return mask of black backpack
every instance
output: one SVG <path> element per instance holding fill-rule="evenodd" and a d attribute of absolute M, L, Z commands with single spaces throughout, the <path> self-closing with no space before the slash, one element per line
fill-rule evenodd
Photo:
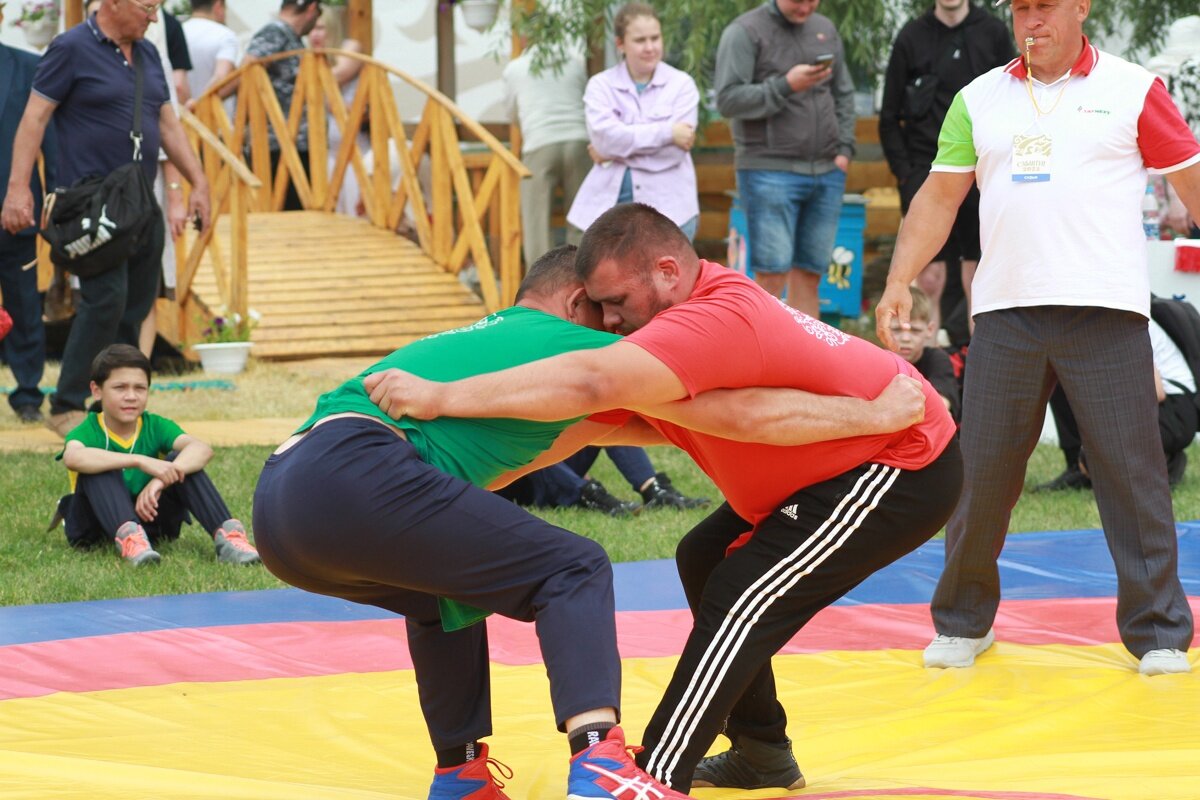
<path fill-rule="evenodd" d="M 88 278 L 104 273 L 124 263 L 140 245 L 143 234 L 160 213 L 151 182 L 141 164 L 143 79 L 142 62 L 134 55 L 135 77 L 134 109 L 130 137 L 133 143 L 133 158 L 107 175 L 88 175 L 69 188 L 59 188 L 47 198 L 43 215 L 45 224 L 40 233 L 50 246 L 50 256 L 53 263 L 81 278 Z"/>
<path fill-rule="evenodd" d="M 1200 388 L 1200 312 L 1190 303 L 1180 297 L 1165 298 L 1151 295 L 1151 318 L 1158 323 L 1181 351 L 1192 373 L 1198 388 Z M 1198 408 L 1200 408 L 1200 391 L 1193 396 Z"/>

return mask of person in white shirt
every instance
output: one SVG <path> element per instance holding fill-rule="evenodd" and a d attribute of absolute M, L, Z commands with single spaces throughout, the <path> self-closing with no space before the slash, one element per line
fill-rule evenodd
<path fill-rule="evenodd" d="M 221 80 L 235 68 L 239 60 L 239 44 L 236 34 L 225 25 L 226 13 L 226 0 L 192 0 L 192 10 L 190 18 L 182 24 L 193 64 L 188 76 L 191 97 L 196 98 L 212 84 Z"/>
<path fill-rule="evenodd" d="M 503 71 L 508 105 L 513 118 L 520 126 L 522 138 L 521 158 L 533 174 L 521 187 L 521 205 L 525 260 L 527 265 L 552 247 L 550 219 L 555 189 L 561 188 L 564 209 L 569 208 L 593 163 L 587 149 L 589 141 L 583 100 L 587 79 L 585 63 L 581 56 L 564 63 L 559 73 L 548 69 L 541 76 L 532 73 L 534 53 L 528 48 L 507 64 Z M 568 229 L 568 242 L 577 245 L 580 234 Z"/>

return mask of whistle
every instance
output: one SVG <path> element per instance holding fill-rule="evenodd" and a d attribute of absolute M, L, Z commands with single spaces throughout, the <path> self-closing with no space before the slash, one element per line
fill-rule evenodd
<path fill-rule="evenodd" d="M 1025 48 L 1027 52 L 1031 49 L 1035 42 L 1034 37 L 1025 37 Z"/>

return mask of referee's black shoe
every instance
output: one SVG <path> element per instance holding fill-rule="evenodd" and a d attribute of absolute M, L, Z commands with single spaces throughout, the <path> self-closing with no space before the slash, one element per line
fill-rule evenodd
<path fill-rule="evenodd" d="M 713 787 L 751 789 L 772 788 L 799 789 L 805 787 L 805 780 L 791 750 L 790 739 L 780 743 L 760 741 L 739 735 L 733 742 L 731 748 L 723 753 L 703 758 L 696 767 L 692 783 L 693 788 Z"/>

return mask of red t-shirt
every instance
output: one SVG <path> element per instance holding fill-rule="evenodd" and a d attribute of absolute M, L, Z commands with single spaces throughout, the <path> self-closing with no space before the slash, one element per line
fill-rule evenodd
<path fill-rule="evenodd" d="M 689 299 L 660 313 L 641 329 L 625 337 L 662 361 L 679 377 L 691 397 L 713 388 L 791 387 L 819 394 L 875 398 L 899 372 L 923 381 L 926 398 L 925 421 L 895 434 L 856 437 L 789 447 L 737 442 L 695 432 L 658 420 L 647 420 L 663 435 L 689 454 L 722 491 L 737 514 L 757 525 L 797 490 L 832 478 L 869 461 L 906 469 L 920 469 L 935 460 L 955 434 L 955 425 L 935 389 L 901 357 L 788 307 L 744 276 L 715 263 L 703 261 L 697 283 Z"/>

